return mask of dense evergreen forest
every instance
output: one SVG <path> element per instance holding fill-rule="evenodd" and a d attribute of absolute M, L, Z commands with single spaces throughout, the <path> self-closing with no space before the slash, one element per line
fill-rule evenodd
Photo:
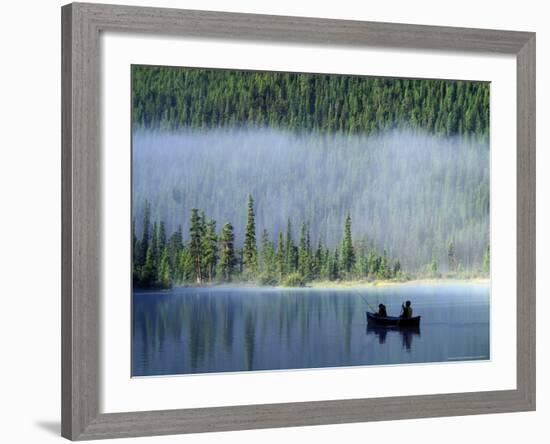
<path fill-rule="evenodd" d="M 390 258 L 386 250 L 380 251 L 375 246 L 364 241 L 354 242 L 352 234 L 352 219 L 348 213 L 343 224 L 341 244 L 333 249 L 326 247 L 320 238 L 314 246 L 308 224 L 302 222 L 298 241 L 293 238 L 292 221 L 288 219 L 286 232 L 280 231 L 274 240 L 264 228 L 258 244 L 256 237 L 255 213 L 253 196 L 248 196 L 245 241 L 240 249 L 235 244 L 234 226 L 227 221 L 218 232 L 217 222 L 195 208 L 191 209 L 189 234 L 185 240 L 181 226 L 168 238 L 164 222 L 152 223 L 149 203 L 145 203 L 143 236 L 139 240 L 135 232 L 135 222 L 132 229 L 133 247 L 133 282 L 135 287 L 146 288 L 169 288 L 175 284 L 199 285 L 209 283 L 250 282 L 263 285 L 303 286 L 312 281 L 320 281 L 393 279 L 402 280 L 410 279 L 410 275 L 405 273 L 398 258 Z M 460 270 L 456 256 L 454 243 L 450 242 L 447 251 L 447 273 L 455 277 Z M 438 259 L 434 256 L 423 272 L 422 277 L 441 277 Z M 479 272 L 484 275 L 489 272 L 490 252 L 488 246 L 484 254 L 483 267 Z"/>
<path fill-rule="evenodd" d="M 489 116 L 490 84 L 482 82 L 386 78 L 344 75 L 262 72 L 170 67 L 132 66 L 133 128 L 162 129 L 232 127 L 264 127 L 303 131 L 315 130 L 367 134 L 398 128 L 420 129 L 434 135 L 471 135 L 488 139 L 490 121 Z"/>
<path fill-rule="evenodd" d="M 264 229 L 257 245 L 254 206 L 253 197 L 249 196 L 248 201 L 244 243 L 241 249 L 235 246 L 234 226 L 228 222 L 217 232 L 217 221 L 207 218 L 206 214 L 195 208 L 191 210 L 189 233 L 185 241 L 181 227 L 168 238 L 164 222 L 151 224 L 150 207 L 146 202 L 143 222 L 144 230 L 140 240 L 133 231 L 133 278 L 135 286 L 145 288 L 168 288 L 174 284 L 198 284 L 220 282 L 245 281 L 268 285 L 302 286 L 309 282 L 317 280 L 404 278 L 399 260 L 390 260 L 386 251 L 380 252 L 372 245 L 353 242 L 351 228 L 352 221 L 349 215 L 345 218 L 340 246 L 332 250 L 323 245 L 321 239 L 314 246 L 307 223 L 301 223 L 299 240 L 294 240 L 292 232 L 292 221 L 288 220 L 286 232 L 279 232 L 274 240 Z M 430 264 L 432 275 L 437 273 L 437 263 Z"/>
<path fill-rule="evenodd" d="M 488 275 L 489 259 L 489 84 L 477 82 L 393 79 L 352 76 L 234 71 L 205 69 L 133 66 L 132 71 L 133 124 L 132 143 L 133 267 L 134 286 L 143 287 L 168 287 L 172 285 L 217 282 L 254 282 L 262 284 L 303 285 L 311 281 L 381 279 L 406 279 L 412 276 L 459 276 Z"/>
<path fill-rule="evenodd" d="M 295 134 L 273 130 L 184 130 L 177 132 L 138 131 L 134 134 L 133 153 L 133 207 L 138 237 L 143 229 L 144 202 L 148 200 L 153 220 L 164 221 L 167 233 L 173 233 L 181 224 L 184 233 L 190 229 L 190 208 L 198 208 L 220 223 L 231 221 L 235 228 L 235 242 L 242 246 L 247 213 L 243 209 L 249 193 L 257 200 L 256 223 L 258 237 L 265 228 L 270 233 L 285 232 L 288 218 L 295 222 L 293 236 L 298 237 L 301 222 L 309 223 L 312 238 L 333 249 L 340 244 L 343 221 L 349 212 L 353 220 L 353 235 L 358 240 L 373 242 L 391 256 L 398 256 L 406 270 L 421 271 L 434 255 L 444 264 L 448 244 L 454 241 L 457 257 L 463 269 L 471 270 L 480 268 L 489 237 L 489 151 L 486 144 L 455 137 L 444 138 L 396 130 L 381 136 Z"/>

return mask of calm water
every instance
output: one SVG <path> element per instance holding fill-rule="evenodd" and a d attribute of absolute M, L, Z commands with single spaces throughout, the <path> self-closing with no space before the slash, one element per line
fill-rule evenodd
<path fill-rule="evenodd" d="M 435 285 L 407 285 L 381 288 L 333 289 L 226 288 L 175 288 L 169 291 L 135 291 L 133 297 L 132 375 L 138 376 L 237 371 L 304 368 L 489 359 L 489 285 L 467 284 L 461 285 L 439 284 Z M 390 315 L 399 314 L 402 301 L 411 299 L 415 315 L 423 316 L 418 330 L 400 330 L 367 327 L 365 312 L 368 308 L 365 299 L 374 307 L 383 301 Z"/>

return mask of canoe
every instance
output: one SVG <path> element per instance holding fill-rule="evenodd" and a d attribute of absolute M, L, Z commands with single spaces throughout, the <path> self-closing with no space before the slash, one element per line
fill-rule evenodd
<path fill-rule="evenodd" d="M 381 326 L 385 326 L 404 327 L 415 327 L 419 326 L 420 322 L 421 316 L 416 316 L 409 318 L 404 318 L 392 316 L 382 317 L 374 313 L 370 312 L 366 312 L 367 322 L 370 323 Z"/>

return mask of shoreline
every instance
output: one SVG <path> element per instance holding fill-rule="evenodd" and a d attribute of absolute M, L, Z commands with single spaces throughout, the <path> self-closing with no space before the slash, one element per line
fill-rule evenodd
<path fill-rule="evenodd" d="M 304 286 L 300 287 L 295 287 L 259 285 L 251 282 L 212 283 L 201 285 L 175 285 L 171 289 L 133 288 L 133 291 L 144 292 L 155 292 L 164 291 L 168 292 L 177 288 L 198 288 L 202 289 L 215 288 L 231 288 L 254 289 L 266 289 L 281 290 L 290 289 L 294 290 L 301 289 L 331 289 L 362 288 L 382 288 L 395 286 L 418 285 L 455 285 L 459 284 L 466 285 L 471 285 L 490 284 L 490 278 L 469 278 L 465 279 L 455 278 L 420 278 L 403 281 L 384 280 L 366 281 L 359 280 L 353 281 L 323 281 L 311 282 Z"/>
<path fill-rule="evenodd" d="M 446 284 L 450 285 L 455 284 L 490 284 L 490 278 L 469 278 L 465 279 L 455 278 L 420 278 L 403 281 L 384 280 L 366 281 L 327 281 L 311 282 L 305 288 L 360 288 L 383 287 L 414 285 L 431 285 Z"/>

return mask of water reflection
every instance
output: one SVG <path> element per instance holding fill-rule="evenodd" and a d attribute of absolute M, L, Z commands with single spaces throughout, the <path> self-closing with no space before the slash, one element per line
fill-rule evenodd
<path fill-rule="evenodd" d="M 384 326 L 378 326 L 371 324 L 367 324 L 366 335 L 375 335 L 378 339 L 378 343 L 381 345 L 385 345 L 388 333 L 400 336 L 403 348 L 410 352 L 412 345 L 414 336 L 421 336 L 420 330 L 420 326 L 412 327 Z"/>
<path fill-rule="evenodd" d="M 481 285 L 450 286 L 425 285 L 352 290 L 338 289 L 208 288 L 178 288 L 168 291 L 135 292 L 133 299 L 132 372 L 134 376 L 258 370 L 328 367 L 358 365 L 448 361 L 456 356 L 489 359 L 489 287 Z M 422 314 L 422 336 L 419 329 L 402 329 L 365 325 L 365 296 L 372 302 L 383 301 L 391 313 L 398 312 L 403 300 L 412 299 L 418 314 Z"/>

